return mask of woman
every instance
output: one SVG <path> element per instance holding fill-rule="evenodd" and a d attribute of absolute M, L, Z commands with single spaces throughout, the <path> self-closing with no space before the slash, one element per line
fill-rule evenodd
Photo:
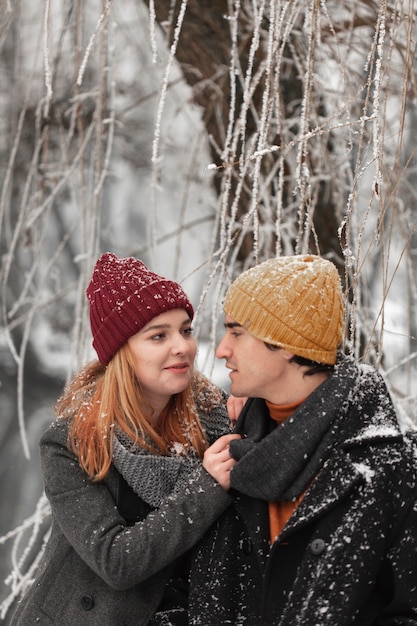
<path fill-rule="evenodd" d="M 108 252 L 97 261 L 87 293 L 93 342 L 98 358 L 75 377 L 56 406 L 58 418 L 41 438 L 40 447 L 43 477 L 52 512 L 51 532 L 36 579 L 17 608 L 11 625 L 109 625 L 186 624 L 186 553 L 232 501 L 227 493 L 228 479 L 216 481 L 202 467 L 201 460 L 208 445 L 229 430 L 224 394 L 193 369 L 196 347 L 191 328 L 193 307 L 180 285 L 151 272 L 142 262 L 132 257 L 121 259 Z"/>

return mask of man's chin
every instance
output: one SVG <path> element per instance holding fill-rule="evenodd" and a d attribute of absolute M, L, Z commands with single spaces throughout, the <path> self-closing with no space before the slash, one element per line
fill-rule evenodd
<path fill-rule="evenodd" d="M 240 397 L 244 397 L 248 395 L 240 388 L 239 388 L 237 384 L 232 381 L 230 387 L 230 391 L 232 395 L 239 398 Z"/>

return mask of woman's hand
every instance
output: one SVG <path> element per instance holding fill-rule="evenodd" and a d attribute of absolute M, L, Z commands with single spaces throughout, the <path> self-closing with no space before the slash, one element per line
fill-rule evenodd
<path fill-rule="evenodd" d="M 240 413 L 248 398 L 246 397 L 238 397 L 230 395 L 227 401 L 227 409 L 229 417 L 231 427 L 233 428 L 238 418 Z"/>
<path fill-rule="evenodd" d="M 230 471 L 237 462 L 229 455 L 229 443 L 234 439 L 239 439 L 242 437 L 237 434 L 229 434 L 221 437 L 205 451 L 203 459 L 203 466 L 206 470 L 221 485 L 224 490 L 228 491 L 230 487 Z"/>

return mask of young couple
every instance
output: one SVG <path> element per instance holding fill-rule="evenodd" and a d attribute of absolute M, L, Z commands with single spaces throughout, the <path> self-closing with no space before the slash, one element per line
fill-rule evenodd
<path fill-rule="evenodd" d="M 342 292 L 338 272 L 332 263 L 313 255 L 273 258 L 243 273 L 229 288 L 225 302 L 225 334 L 215 352 L 230 371 L 232 397 L 227 401 L 234 428 L 230 433 L 225 394 L 194 370 L 196 346 L 192 333 L 193 306 L 179 284 L 153 273 L 141 261 L 106 253 L 97 261 L 87 292 L 93 341 L 98 358 L 75 377 L 57 404 L 57 418 L 40 440 L 43 479 L 52 510 L 51 534 L 36 578 L 16 609 L 11 625 L 110 626 L 247 625 L 417 625 L 417 485 L 415 456 L 411 438 L 402 434 L 386 387 L 378 372 L 338 352 L 343 320 Z M 239 398 L 249 398 L 239 416 Z"/>

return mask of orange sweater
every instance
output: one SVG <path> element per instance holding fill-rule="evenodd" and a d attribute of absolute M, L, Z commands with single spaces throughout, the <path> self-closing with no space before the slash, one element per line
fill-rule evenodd
<path fill-rule="evenodd" d="M 272 544 L 281 532 L 295 509 L 301 501 L 304 494 L 301 494 L 295 501 L 289 501 L 269 502 L 270 542 Z M 302 402 L 284 405 L 276 405 L 266 401 L 266 402 L 271 418 L 279 424 L 285 421 L 298 407 Z"/>

